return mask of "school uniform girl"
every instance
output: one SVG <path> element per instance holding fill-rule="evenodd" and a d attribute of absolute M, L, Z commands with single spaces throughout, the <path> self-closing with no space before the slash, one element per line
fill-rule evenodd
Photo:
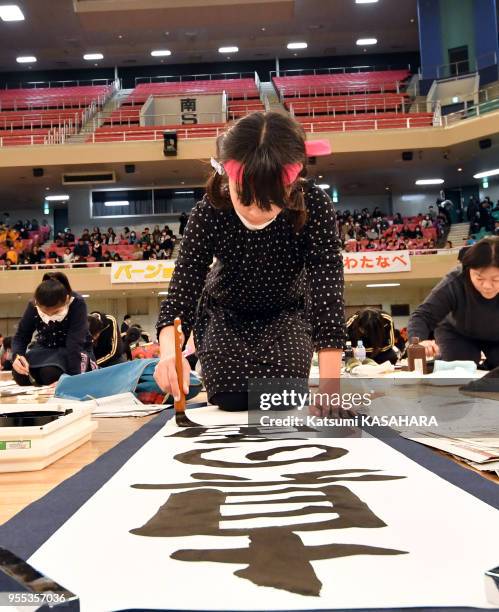
<path fill-rule="evenodd" d="M 87 317 L 87 309 L 85 301 L 78 293 L 73 292 L 66 276 L 62 272 L 46 273 L 35 291 L 34 298 L 28 304 L 19 324 L 13 340 L 13 376 L 18 385 L 42 384 L 47 385 L 57 381 L 64 372 L 71 375 L 83 373 L 96 367 L 92 349 L 92 341 L 89 332 Z M 36 340 L 32 341 L 36 332 Z"/>

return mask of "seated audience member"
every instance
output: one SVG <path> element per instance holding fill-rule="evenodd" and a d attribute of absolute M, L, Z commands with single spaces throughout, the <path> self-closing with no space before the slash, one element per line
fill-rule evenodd
<path fill-rule="evenodd" d="M 499 303 L 499 238 L 492 237 L 483 239 L 467 249 L 462 258 L 462 264 L 452 271 L 435 287 L 427 298 L 412 314 L 409 321 L 409 337 L 418 337 L 426 348 L 427 356 L 438 357 L 446 361 L 461 360 L 472 360 L 480 364 L 481 352 L 485 354 L 487 367 L 494 368 L 499 366 L 499 327 L 498 323 Z M 429 340 L 433 333 L 435 340 Z"/>
<path fill-rule="evenodd" d="M 147 243 L 147 244 L 151 243 L 152 239 L 149 228 L 147 226 L 142 233 L 140 238 L 140 242 L 143 244 Z"/>
<path fill-rule="evenodd" d="M 72 263 L 74 260 L 75 255 L 74 254 L 69 247 L 67 248 L 66 248 L 62 257 L 64 263 Z"/>
<path fill-rule="evenodd" d="M 125 226 L 120 236 L 121 240 L 124 241 L 128 242 L 131 234 L 129 227 Z"/>
<path fill-rule="evenodd" d="M 400 355 L 403 355 L 405 351 L 406 347 L 406 342 L 400 330 L 398 329 L 394 329 L 395 347 L 399 351 Z"/>
<path fill-rule="evenodd" d="M 1 355 L 0 360 L 0 370 L 7 371 L 12 371 L 12 339 L 9 335 L 3 339 L 3 346 Z"/>
<path fill-rule="evenodd" d="M 393 348 L 395 344 L 394 327 L 392 317 L 386 313 L 375 308 L 367 307 L 353 315 L 346 323 L 348 336 L 354 348 L 357 344 L 358 340 L 362 340 L 365 347 L 367 357 L 372 359 L 379 364 L 389 361 L 394 364 L 397 362 L 397 355 Z"/>
<path fill-rule="evenodd" d="M 19 323 L 13 342 L 13 376 L 16 383 L 23 386 L 32 384 L 33 379 L 37 384 L 47 385 L 57 381 L 64 372 L 71 375 L 83 373 L 95 367 L 91 338 L 88 328 L 86 303 L 82 296 L 72 290 L 68 279 L 62 272 L 51 272 L 44 275 L 25 311 Z"/>
<path fill-rule="evenodd" d="M 393 222 L 394 225 L 403 225 L 404 223 L 403 219 L 400 213 L 396 213 Z"/>
<path fill-rule="evenodd" d="M 102 368 L 111 366 L 126 360 L 124 353 L 122 340 L 115 317 L 114 316 L 95 311 L 88 316 L 89 329 L 92 339 L 94 353 L 98 367 Z"/>
<path fill-rule="evenodd" d="M 148 260 L 152 258 L 153 253 L 151 245 L 147 242 L 146 242 L 143 247 L 142 256 L 142 260 Z"/>
<path fill-rule="evenodd" d="M 103 261 L 102 245 L 99 241 L 95 241 L 92 245 L 90 254 L 95 260 L 95 261 L 99 262 Z"/>
<path fill-rule="evenodd" d="M 119 253 L 117 252 L 115 252 L 112 256 L 111 260 L 113 261 L 117 261 L 118 262 L 123 260 Z"/>
<path fill-rule="evenodd" d="M 48 256 L 52 263 L 63 263 L 63 257 L 59 255 L 58 254 L 56 251 L 49 251 Z"/>
<path fill-rule="evenodd" d="M 74 255 L 85 260 L 89 257 L 90 253 L 90 249 L 88 244 L 84 241 L 83 237 L 79 238 L 77 243 L 74 248 Z"/>
<path fill-rule="evenodd" d="M 64 246 L 66 246 L 75 242 L 75 237 L 70 228 L 66 228 L 64 234 Z"/>
<path fill-rule="evenodd" d="M 366 249 L 364 250 L 376 250 L 376 246 L 375 243 L 371 240 L 369 240 L 367 244 L 364 248 Z"/>
<path fill-rule="evenodd" d="M 89 231 L 88 228 L 85 228 L 78 242 L 80 242 L 80 240 L 84 243 L 90 243 L 91 241 L 91 236 Z"/>
<path fill-rule="evenodd" d="M 39 264 L 45 263 L 46 259 L 45 254 L 40 248 L 38 245 L 35 245 L 29 255 L 29 258 L 30 264 L 34 265 Z"/>
<path fill-rule="evenodd" d="M 137 237 L 136 232 L 132 230 L 127 240 L 128 244 L 132 245 L 137 243 Z"/>
<path fill-rule="evenodd" d="M 446 247 L 444 248 L 448 249 L 452 249 L 453 248 L 453 244 L 452 241 L 448 240 L 446 242 Z"/>
<path fill-rule="evenodd" d="M 19 255 L 12 245 L 8 245 L 7 250 L 5 254 L 5 261 L 9 260 L 10 261 L 12 265 L 17 265 L 19 260 Z"/>

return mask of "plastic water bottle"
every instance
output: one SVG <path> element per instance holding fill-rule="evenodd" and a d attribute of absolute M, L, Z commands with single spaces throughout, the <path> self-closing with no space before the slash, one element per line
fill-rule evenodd
<path fill-rule="evenodd" d="M 366 358 L 366 350 L 361 339 L 357 341 L 357 346 L 354 350 L 354 356 L 358 361 L 363 362 Z"/>

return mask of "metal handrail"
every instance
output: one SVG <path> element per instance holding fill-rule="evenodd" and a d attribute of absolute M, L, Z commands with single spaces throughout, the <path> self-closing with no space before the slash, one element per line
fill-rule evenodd
<path fill-rule="evenodd" d="M 355 66 L 337 67 L 331 67 L 307 69 L 295 69 L 279 70 L 278 73 L 274 70 L 270 71 L 271 78 L 274 76 L 290 76 L 294 74 L 313 75 L 325 74 L 369 72 L 393 70 L 411 70 L 411 65 L 409 64 L 406 66 L 390 66 L 382 65 L 384 66 L 368 65 Z"/>
<path fill-rule="evenodd" d="M 153 76 L 135 77 L 135 86 L 141 83 L 145 83 L 179 81 L 181 82 L 185 81 L 208 80 L 232 79 L 255 78 L 255 71 L 251 72 L 235 72 L 213 73 L 206 73 L 187 75 L 165 75 Z"/>
<path fill-rule="evenodd" d="M 103 78 L 99 79 L 75 80 L 38 81 L 20 81 L 16 87 L 9 87 L 9 83 L 6 83 L 4 88 L 5 90 L 12 89 L 29 89 L 52 88 L 59 88 L 79 86 L 107 85 L 112 84 L 114 78 Z"/>
<path fill-rule="evenodd" d="M 40 270 L 55 268 L 92 268 L 111 267 L 113 260 L 104 262 L 72 262 L 56 263 L 34 264 L 13 264 L 6 270 L 4 265 L 0 264 L 0 272 L 9 271 Z M 438 255 L 455 254 L 459 253 L 461 247 L 454 247 L 449 249 L 435 248 L 424 248 L 408 249 L 410 256 L 437 254 Z M 342 249 L 343 253 L 362 252 L 373 252 L 373 250 L 363 251 L 349 251 Z M 123 262 L 130 261 L 143 261 L 141 260 L 122 260 Z M 159 262 L 167 260 L 156 260 Z"/>

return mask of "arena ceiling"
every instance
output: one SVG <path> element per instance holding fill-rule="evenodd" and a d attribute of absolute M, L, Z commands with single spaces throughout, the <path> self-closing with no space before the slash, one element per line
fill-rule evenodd
<path fill-rule="evenodd" d="M 25 21 L 0 22 L 0 72 L 27 71 L 26 67 L 16 63 L 16 56 L 34 55 L 38 60 L 31 70 L 66 69 L 99 66 L 103 67 L 211 62 L 249 60 L 272 60 L 276 58 L 339 56 L 418 51 L 416 0 L 382 0 L 369 4 L 356 4 L 354 0 L 8 0 L 18 4 L 25 15 Z M 376 37 L 379 44 L 367 48 L 356 46 L 356 40 L 362 37 Z M 239 53 L 222 56 L 217 48 L 233 44 L 239 47 Z M 84 53 L 103 53 L 104 59 L 96 63 L 83 60 Z M 173 54 L 166 58 L 152 58 L 150 52 L 158 49 L 169 49 Z M 287 50 L 288 42 L 308 42 L 306 50 Z"/>

